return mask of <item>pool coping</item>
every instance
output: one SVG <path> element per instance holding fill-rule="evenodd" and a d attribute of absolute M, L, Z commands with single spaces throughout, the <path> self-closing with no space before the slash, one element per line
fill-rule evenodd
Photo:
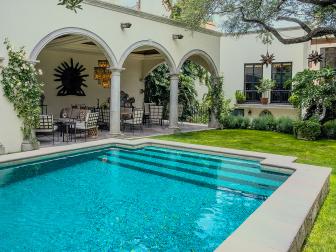
<path fill-rule="evenodd" d="M 248 151 L 225 148 L 191 144 L 145 138 L 133 140 L 111 138 L 102 140 L 71 145 L 50 147 L 34 151 L 9 154 L 0 156 L 0 163 L 9 162 L 53 154 L 112 144 L 131 147 L 136 147 L 153 145 L 166 147 L 183 149 L 211 154 L 234 156 L 239 156 L 247 159 L 260 160 L 264 170 L 278 171 L 292 173 L 288 180 L 283 184 L 251 215 L 246 219 L 244 223 L 219 246 L 216 251 L 221 252 L 254 251 L 258 252 L 269 251 L 280 252 L 291 251 L 300 251 L 306 237 L 312 228 L 315 219 L 329 191 L 329 181 L 331 172 L 330 168 L 295 163 L 296 159 L 295 157 Z"/>

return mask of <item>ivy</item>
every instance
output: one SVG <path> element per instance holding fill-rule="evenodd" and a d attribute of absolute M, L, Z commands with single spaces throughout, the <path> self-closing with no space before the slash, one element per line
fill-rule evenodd
<path fill-rule="evenodd" d="M 82 9 L 82 5 L 81 5 L 83 1 L 84 0 L 59 0 L 59 1 L 58 5 L 62 5 L 66 7 L 68 9 L 75 12 L 76 14 L 77 12 L 77 10 L 81 10 Z"/>
<path fill-rule="evenodd" d="M 221 77 L 217 77 L 215 78 L 211 76 L 207 75 L 205 79 L 205 82 L 208 88 L 208 92 L 204 99 L 204 103 L 206 107 L 210 110 L 210 112 L 214 114 L 216 119 L 219 121 L 224 117 L 229 115 L 232 111 L 232 109 L 230 105 L 231 101 L 230 99 L 226 99 L 224 95 L 223 86 L 223 78 Z"/>
<path fill-rule="evenodd" d="M 36 140 L 33 136 L 33 130 L 39 125 L 40 105 L 40 98 L 42 94 L 42 88 L 43 84 L 38 81 L 38 74 L 42 74 L 41 72 L 37 72 L 33 64 L 28 62 L 26 58 L 26 54 L 23 47 L 16 51 L 11 45 L 7 38 L 4 43 L 8 53 L 8 65 L 2 69 L 1 76 L 1 84 L 4 90 L 4 94 L 13 105 L 18 117 L 23 120 L 23 125 L 21 128 L 24 139 L 32 142 Z"/>

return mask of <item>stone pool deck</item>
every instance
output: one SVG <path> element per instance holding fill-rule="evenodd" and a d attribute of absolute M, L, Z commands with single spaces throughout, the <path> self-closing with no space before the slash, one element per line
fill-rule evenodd
<path fill-rule="evenodd" d="M 85 148 L 89 148 L 112 144 L 136 148 L 142 146 L 157 145 L 169 148 L 185 149 L 189 151 L 195 151 L 204 153 L 221 155 L 236 156 L 248 159 L 260 160 L 262 165 L 263 169 L 271 171 L 279 171 L 292 174 L 287 181 L 276 190 L 241 226 L 218 247 L 216 251 L 235 252 L 283 252 L 288 251 L 292 252 L 301 250 L 303 243 L 310 231 L 320 208 L 329 191 L 329 181 L 331 169 L 327 168 L 295 163 L 296 157 L 276 155 L 264 153 L 205 146 L 150 139 L 138 139 L 134 140 L 118 139 L 105 139 L 101 140 L 70 145 L 49 147 L 34 151 L 22 153 L 18 153 L 0 156 L 0 163 L 5 162 L 10 162 L 52 154 L 79 150 Z"/>

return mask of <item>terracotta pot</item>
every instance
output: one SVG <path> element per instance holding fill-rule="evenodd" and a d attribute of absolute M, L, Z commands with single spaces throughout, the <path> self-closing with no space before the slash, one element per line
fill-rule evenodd
<path fill-rule="evenodd" d="M 268 98 L 262 98 L 260 99 L 261 103 L 261 104 L 265 105 L 268 104 Z"/>

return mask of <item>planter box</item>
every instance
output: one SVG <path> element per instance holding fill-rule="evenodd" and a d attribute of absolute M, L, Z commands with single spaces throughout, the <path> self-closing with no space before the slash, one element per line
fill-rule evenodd
<path fill-rule="evenodd" d="M 29 142 L 31 141 L 23 141 L 21 145 L 21 151 L 24 152 L 35 150 L 39 149 L 40 147 L 40 142 L 34 143 Z"/>

